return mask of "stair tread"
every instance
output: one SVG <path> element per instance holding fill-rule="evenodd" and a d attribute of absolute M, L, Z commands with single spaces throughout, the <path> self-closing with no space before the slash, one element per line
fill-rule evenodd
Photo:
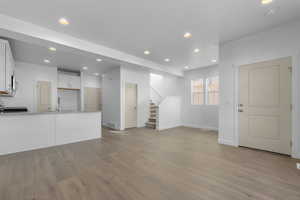
<path fill-rule="evenodd" d="M 155 125 L 156 125 L 156 122 L 146 122 L 146 124 Z"/>

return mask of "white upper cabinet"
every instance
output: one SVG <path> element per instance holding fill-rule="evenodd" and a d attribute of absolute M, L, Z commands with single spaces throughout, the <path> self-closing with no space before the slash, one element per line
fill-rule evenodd
<path fill-rule="evenodd" d="M 0 90 L 1 92 L 5 92 L 7 90 L 6 87 L 6 69 L 5 52 L 5 44 L 0 42 Z"/>
<path fill-rule="evenodd" d="M 69 89 L 80 89 L 81 87 L 81 81 L 80 76 L 71 74 L 64 73 L 62 72 L 58 72 L 58 88 Z"/>
<path fill-rule="evenodd" d="M 10 47 L 8 41 L 0 39 L 0 92 L 3 94 L 8 94 L 12 93 L 13 88 L 12 83 L 12 76 L 14 75 L 14 71 L 15 65 Z"/>

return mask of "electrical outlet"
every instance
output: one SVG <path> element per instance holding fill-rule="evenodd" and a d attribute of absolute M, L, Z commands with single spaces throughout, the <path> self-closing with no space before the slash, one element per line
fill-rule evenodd
<path fill-rule="evenodd" d="M 297 163 L 296 165 L 298 170 L 300 170 L 300 163 Z"/>

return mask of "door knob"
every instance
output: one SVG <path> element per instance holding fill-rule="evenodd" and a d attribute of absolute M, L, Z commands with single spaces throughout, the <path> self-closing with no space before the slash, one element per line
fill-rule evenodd
<path fill-rule="evenodd" d="M 238 109 L 238 112 L 243 112 L 243 110 L 242 109 Z"/>
<path fill-rule="evenodd" d="M 243 104 L 239 104 L 239 107 L 243 107 Z"/>

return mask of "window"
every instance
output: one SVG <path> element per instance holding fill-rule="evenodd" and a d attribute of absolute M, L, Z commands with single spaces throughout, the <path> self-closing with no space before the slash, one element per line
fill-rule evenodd
<path fill-rule="evenodd" d="M 191 104 L 194 105 L 218 105 L 219 103 L 219 77 L 217 76 L 213 76 L 203 79 L 191 80 Z"/>
<path fill-rule="evenodd" d="M 215 77 L 208 77 L 206 80 L 206 104 L 209 105 L 218 105 L 219 103 L 219 77 L 217 76 L 213 76 Z"/>
<path fill-rule="evenodd" d="M 192 105 L 203 105 L 204 103 L 204 81 L 203 79 L 199 79 L 197 80 L 192 80 L 191 83 L 191 100 Z"/>

